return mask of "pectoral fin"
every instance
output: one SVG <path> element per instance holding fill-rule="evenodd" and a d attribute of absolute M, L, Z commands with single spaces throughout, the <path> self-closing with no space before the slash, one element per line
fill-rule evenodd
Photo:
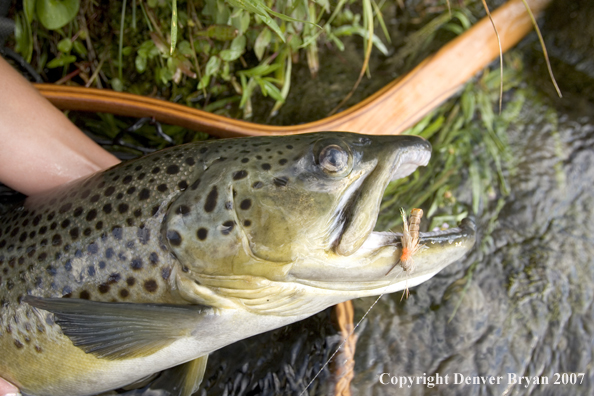
<path fill-rule="evenodd" d="M 79 348 L 98 357 L 113 360 L 148 356 L 169 345 L 178 339 L 189 336 L 196 327 L 196 323 L 212 312 L 211 308 L 198 305 L 139 304 L 131 303 L 112 303 L 94 302 L 80 299 L 42 298 L 27 296 L 24 301 L 34 307 L 53 313 L 64 334 Z"/>

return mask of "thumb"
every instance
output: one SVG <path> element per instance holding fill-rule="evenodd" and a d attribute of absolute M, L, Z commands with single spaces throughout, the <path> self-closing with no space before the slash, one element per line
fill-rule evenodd
<path fill-rule="evenodd" d="M 6 381 L 0 378 L 0 396 L 9 396 L 20 395 L 18 388 Z"/>

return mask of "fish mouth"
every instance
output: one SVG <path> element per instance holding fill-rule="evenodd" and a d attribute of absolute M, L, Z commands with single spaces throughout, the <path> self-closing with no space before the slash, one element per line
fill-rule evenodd
<path fill-rule="evenodd" d="M 375 163 L 373 169 L 359 179 L 351 188 L 352 190 L 339 214 L 341 226 L 338 233 L 334 233 L 334 240 L 332 244 L 336 253 L 342 256 L 348 256 L 355 253 L 365 242 L 371 234 L 376 223 L 383 195 L 389 182 L 406 177 L 412 173 L 420 166 L 427 166 L 431 156 L 431 145 L 424 140 L 415 137 L 408 146 L 391 152 L 391 158 Z"/>
<path fill-rule="evenodd" d="M 451 245 L 459 242 L 474 241 L 476 230 L 476 226 L 475 221 L 471 218 L 465 218 L 455 227 L 442 230 L 437 230 L 425 232 L 419 232 L 419 244 L 428 247 L 435 245 Z M 393 246 L 402 249 L 402 239 L 403 233 L 395 232 L 373 231 L 370 235 L 360 249 L 363 251 L 372 251 L 385 246 Z"/>

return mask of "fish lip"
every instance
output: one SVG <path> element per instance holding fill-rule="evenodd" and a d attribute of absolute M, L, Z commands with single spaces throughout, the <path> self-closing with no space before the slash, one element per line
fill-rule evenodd
<path fill-rule="evenodd" d="M 401 155 L 398 160 L 393 166 L 392 176 L 391 174 L 390 182 L 403 178 L 411 174 L 420 166 L 427 166 L 431 157 L 431 148 L 428 142 L 429 146 L 424 149 L 412 150 L 406 152 Z"/>
<path fill-rule="evenodd" d="M 419 244 L 423 245 L 442 244 L 446 243 L 450 244 L 460 240 L 474 240 L 476 236 L 476 225 L 473 218 L 469 217 L 461 220 L 458 226 L 444 230 L 425 232 L 419 232 Z M 403 234 L 398 232 L 378 231 L 374 231 L 362 247 L 371 250 L 376 250 L 388 246 L 402 247 L 401 239 Z"/>
<path fill-rule="evenodd" d="M 442 230 L 426 232 L 419 232 L 419 243 L 436 243 L 449 242 L 460 238 L 467 239 L 474 238 L 476 233 L 476 225 L 474 219 L 470 217 L 462 219 L 458 226 L 458 227 Z"/>

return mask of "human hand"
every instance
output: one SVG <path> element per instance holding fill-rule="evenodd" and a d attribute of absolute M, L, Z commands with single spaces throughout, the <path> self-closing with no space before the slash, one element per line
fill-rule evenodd
<path fill-rule="evenodd" d="M 99 146 L 83 133 L 41 95 L 0 56 L 0 142 L 0 181 L 10 187 L 27 195 L 38 193 L 117 164 L 119 160 Z"/>
<path fill-rule="evenodd" d="M 13 385 L 0 378 L 0 396 L 11 396 L 18 395 L 20 394 L 17 388 Z"/>

